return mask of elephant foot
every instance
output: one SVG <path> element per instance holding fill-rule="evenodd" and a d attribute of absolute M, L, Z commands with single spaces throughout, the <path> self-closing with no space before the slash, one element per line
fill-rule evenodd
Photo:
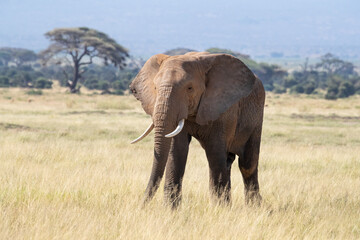
<path fill-rule="evenodd" d="M 259 192 L 257 191 L 246 191 L 245 194 L 245 201 L 246 205 L 253 206 L 255 206 L 260 207 L 262 202 L 262 198 Z"/>
<path fill-rule="evenodd" d="M 231 193 L 230 189 L 226 186 L 227 187 L 219 186 L 212 190 L 211 191 L 212 198 L 212 202 L 219 205 L 231 205 Z"/>
<path fill-rule="evenodd" d="M 165 205 L 169 206 L 173 210 L 177 209 L 180 206 L 182 197 L 181 198 L 181 193 L 180 189 L 176 186 L 175 187 L 171 186 L 172 187 L 168 186 L 170 187 L 165 187 L 164 192 L 164 201 Z"/>
<path fill-rule="evenodd" d="M 164 204 L 169 207 L 173 210 L 174 210 L 178 209 L 181 204 L 181 198 L 179 197 L 180 198 L 168 199 L 168 198 L 164 200 Z"/>
<path fill-rule="evenodd" d="M 148 204 L 153 198 L 157 189 L 157 186 L 156 186 L 152 188 L 147 188 L 144 194 L 142 202 L 142 207 L 146 207 L 147 204 L 148 206 Z"/>

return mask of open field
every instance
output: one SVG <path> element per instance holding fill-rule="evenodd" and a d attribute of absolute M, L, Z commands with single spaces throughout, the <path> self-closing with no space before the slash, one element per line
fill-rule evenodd
<path fill-rule="evenodd" d="M 235 161 L 232 171 L 232 205 L 228 207 L 215 205 L 210 202 L 208 188 L 208 167 L 204 152 L 196 141 L 192 141 L 184 181 L 182 206 L 173 212 L 162 205 L 163 192 L 160 188 L 155 198 L 147 207 L 141 208 L 141 199 L 151 172 L 153 135 L 134 145 L 129 145 L 130 141 L 142 133 L 150 122 L 150 117 L 143 112 L 139 103 L 132 96 L 73 95 L 65 94 L 58 89 L 44 92 L 42 96 L 28 96 L 20 89 L 0 89 L 0 239 L 360 239 L 360 97 L 334 101 L 308 98 L 304 96 L 274 95 L 267 96 L 259 172 L 260 190 L 264 200 L 261 208 L 244 206 L 243 185 L 240 172 Z"/>

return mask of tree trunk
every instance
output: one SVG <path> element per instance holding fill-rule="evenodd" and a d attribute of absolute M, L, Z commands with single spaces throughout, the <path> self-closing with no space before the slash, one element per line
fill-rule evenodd
<path fill-rule="evenodd" d="M 75 93 L 79 92 L 79 87 L 77 90 L 76 87 L 79 77 L 79 70 L 80 66 L 78 61 L 75 61 L 74 64 L 74 72 L 73 81 L 70 83 L 69 84 L 70 91 L 71 93 Z"/>

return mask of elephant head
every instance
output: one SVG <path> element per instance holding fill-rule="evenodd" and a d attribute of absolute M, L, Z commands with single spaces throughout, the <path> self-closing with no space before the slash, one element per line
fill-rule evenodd
<path fill-rule="evenodd" d="M 253 73 L 238 59 L 229 55 L 223 54 L 212 54 L 204 53 L 189 53 L 184 55 L 174 56 L 169 56 L 161 54 L 152 56 L 145 64 L 131 84 L 130 88 L 135 97 L 140 100 L 143 108 L 147 114 L 151 115 L 153 122 L 144 134 L 132 142 L 135 142 L 146 136 L 153 128 L 155 129 L 154 158 L 151 176 L 145 193 L 146 199 L 150 200 L 158 187 L 164 172 L 169 152 L 172 137 L 179 133 L 184 125 L 184 120 L 195 122 L 199 125 L 205 125 L 216 119 L 236 102 L 250 94 L 256 79 Z"/>

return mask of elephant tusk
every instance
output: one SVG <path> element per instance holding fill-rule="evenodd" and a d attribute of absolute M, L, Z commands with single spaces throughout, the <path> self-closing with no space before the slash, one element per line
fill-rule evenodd
<path fill-rule="evenodd" d="M 152 122 L 142 135 L 137 138 L 130 143 L 133 144 L 141 140 L 147 136 L 152 130 L 154 128 L 154 124 Z"/>
<path fill-rule="evenodd" d="M 174 131 L 166 135 L 165 136 L 165 137 L 170 138 L 175 136 L 179 134 L 183 128 L 185 119 L 182 119 L 180 120 L 178 125 Z"/>

